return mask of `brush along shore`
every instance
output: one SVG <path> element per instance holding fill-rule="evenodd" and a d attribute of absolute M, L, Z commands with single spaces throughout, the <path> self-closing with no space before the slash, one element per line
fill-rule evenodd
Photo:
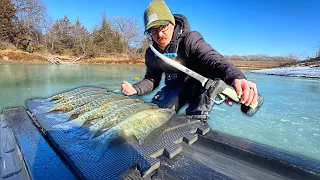
<path fill-rule="evenodd" d="M 0 50 L 0 64 L 121 64 L 128 65 L 144 65 L 144 58 L 132 58 L 124 56 L 119 56 L 91 58 L 72 57 L 68 56 L 51 55 L 45 54 L 30 53 L 22 51 L 16 50 Z M 266 69 L 270 68 L 281 67 L 289 65 L 295 65 L 293 64 L 288 64 L 288 62 L 274 61 L 232 61 L 238 68 L 243 69 Z"/>

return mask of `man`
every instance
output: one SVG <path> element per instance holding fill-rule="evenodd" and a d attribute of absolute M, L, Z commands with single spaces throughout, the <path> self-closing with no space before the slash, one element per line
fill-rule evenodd
<path fill-rule="evenodd" d="M 238 95 L 242 95 L 241 102 L 247 106 L 256 102 L 258 93 L 256 85 L 246 79 L 242 72 L 228 60 L 206 43 L 201 34 L 195 31 L 190 31 L 189 25 L 186 18 L 182 15 L 176 14 L 172 15 L 170 10 L 163 0 L 153 0 L 146 9 L 144 14 L 145 26 L 145 32 L 152 37 L 153 46 L 159 51 L 170 58 L 174 59 L 183 65 L 208 78 L 212 79 L 219 78 L 225 81 L 226 83 L 234 86 Z M 144 79 L 132 85 L 124 80 L 121 86 L 123 94 L 130 95 L 143 95 L 152 91 L 158 86 L 164 72 L 166 77 L 165 82 L 166 86 L 163 88 L 153 97 L 152 102 L 163 108 L 170 108 L 175 106 L 177 112 L 184 104 L 189 103 L 186 114 L 194 118 L 205 120 L 207 119 L 213 103 L 208 96 L 206 90 L 202 87 L 200 82 L 182 72 L 167 64 L 160 59 L 148 48 L 145 54 L 145 58 L 147 70 Z"/>

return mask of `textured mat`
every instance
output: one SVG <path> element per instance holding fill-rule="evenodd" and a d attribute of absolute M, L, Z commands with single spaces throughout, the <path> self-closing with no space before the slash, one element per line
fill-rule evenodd
<path fill-rule="evenodd" d="M 117 179 L 129 171 L 138 169 L 142 177 L 152 174 L 160 165 L 160 160 L 157 158 L 163 155 L 167 158 L 172 158 L 182 151 L 182 146 L 180 143 L 192 144 L 198 139 L 198 134 L 203 135 L 210 131 L 208 125 L 198 120 L 189 119 L 187 116 L 175 116 L 165 125 L 155 130 L 139 145 L 135 138 L 118 139 L 112 142 L 108 149 L 105 153 L 102 158 L 97 161 L 88 161 L 87 154 L 76 149 L 74 145 L 84 140 L 69 136 L 67 131 L 50 128 L 55 125 L 67 121 L 67 119 L 61 114 L 53 112 L 54 113 L 47 113 L 46 109 L 52 107 L 53 103 L 41 99 L 37 99 L 27 101 L 27 107 L 32 113 L 36 120 L 41 126 L 58 151 L 64 156 L 72 167 L 78 174 L 80 178 L 89 179 Z"/>

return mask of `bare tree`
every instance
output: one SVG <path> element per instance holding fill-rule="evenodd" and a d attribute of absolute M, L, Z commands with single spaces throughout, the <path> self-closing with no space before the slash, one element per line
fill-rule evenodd
<path fill-rule="evenodd" d="M 140 44 L 142 39 L 141 36 L 141 29 L 138 25 L 138 21 L 136 19 L 130 18 L 121 17 L 111 18 L 110 23 L 111 25 L 113 30 L 119 33 L 125 45 L 125 53 L 128 53 L 128 50 L 130 46 L 137 46 L 139 42 Z"/>
<path fill-rule="evenodd" d="M 71 50 L 74 46 L 73 30 L 72 32 L 73 27 L 68 17 L 66 16 L 64 16 L 64 17 L 58 20 L 56 20 L 54 24 L 49 28 L 47 33 L 46 36 L 48 41 L 48 45 L 49 43 L 51 47 L 50 50 L 52 53 L 56 53 L 60 54 L 63 53 L 64 50 Z"/>
<path fill-rule="evenodd" d="M 26 49 L 30 42 L 34 43 L 37 48 L 39 48 L 40 44 L 41 44 L 42 32 L 46 23 L 47 17 L 46 8 L 44 4 L 39 0 L 13 0 L 16 11 L 16 17 L 17 15 L 20 31 L 23 27 L 23 31 L 18 32 L 19 36 L 17 36 L 17 43 L 24 47 L 23 49 Z"/>
<path fill-rule="evenodd" d="M 75 25 L 73 25 L 72 31 L 73 31 L 75 50 L 76 54 L 77 54 L 81 51 L 83 55 L 86 55 L 87 47 L 87 45 L 89 41 L 90 35 L 88 31 L 81 23 L 79 17 L 76 21 Z"/>
<path fill-rule="evenodd" d="M 1 0 L 0 3 L 0 40 L 2 40 L 12 42 L 14 41 L 14 29 L 15 9 L 13 5 L 10 0 Z"/>

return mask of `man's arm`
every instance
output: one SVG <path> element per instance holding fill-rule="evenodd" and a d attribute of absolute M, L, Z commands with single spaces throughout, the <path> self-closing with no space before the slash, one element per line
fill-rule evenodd
<path fill-rule="evenodd" d="M 252 82 L 246 80 L 246 78 L 242 72 L 229 60 L 223 57 L 219 52 L 214 49 L 208 44 L 207 44 L 199 32 L 190 32 L 185 40 L 186 52 L 190 62 L 189 67 L 205 76 L 212 79 L 219 78 L 226 82 L 226 83 L 234 86 L 238 94 L 241 95 L 241 103 L 248 105 L 256 103 L 258 95 L 258 92 L 256 84 Z"/>
<path fill-rule="evenodd" d="M 133 83 L 133 88 L 137 91 L 136 95 L 143 95 L 148 93 L 152 91 L 159 86 L 159 85 L 163 71 L 159 66 L 157 61 L 155 60 L 154 55 L 150 48 L 149 47 L 146 51 L 145 58 L 146 56 L 146 68 L 147 66 L 146 73 L 144 79 L 134 84 Z"/>
<path fill-rule="evenodd" d="M 240 70 L 229 60 L 222 56 L 219 52 L 214 49 L 208 44 L 205 41 L 200 33 L 194 31 L 189 33 L 185 40 L 186 50 L 190 65 L 188 66 L 197 72 L 207 77 L 212 79 L 219 78 L 225 81 L 226 83 L 231 85 L 235 79 L 247 79 Z"/>

